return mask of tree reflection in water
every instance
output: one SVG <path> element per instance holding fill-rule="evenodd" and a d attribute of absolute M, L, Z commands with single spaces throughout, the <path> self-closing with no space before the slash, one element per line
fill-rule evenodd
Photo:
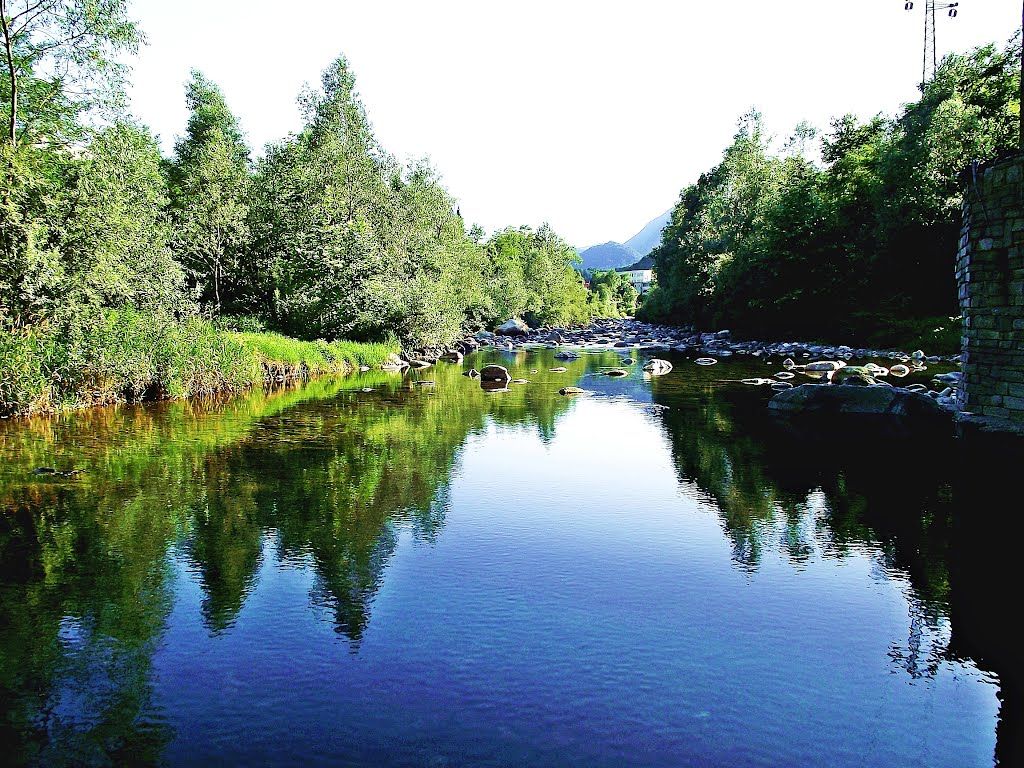
<path fill-rule="evenodd" d="M 202 622 L 211 634 L 229 632 L 252 593 L 265 557 L 313 570 L 310 604 L 327 612 L 339 636 L 357 652 L 401 530 L 428 544 L 439 538 L 449 504 L 449 484 L 468 438 L 494 423 L 531 428 L 547 443 L 573 400 L 551 394 L 568 384 L 669 407 L 658 412 L 683 489 L 708 500 L 719 516 L 737 568 L 755 571 L 766 557 L 782 556 L 798 569 L 811 558 L 843 558 L 852 552 L 871 554 L 879 577 L 904 583 L 910 613 L 906 640 L 889 651 L 893 666 L 914 677 L 934 675 L 945 659 L 969 658 L 1000 676 L 1003 700 L 998 753 L 1012 755 L 1019 726 L 1019 664 L 1005 617 L 1012 613 L 1004 596 L 1016 548 L 1014 537 L 998 535 L 1005 522 L 997 476 L 1012 477 L 1020 458 L 1004 445 L 991 456 L 974 442 L 933 441 L 923 444 L 840 434 L 816 442 L 778 429 L 768 420 L 762 396 L 740 388 L 679 384 L 679 378 L 607 380 L 597 374 L 601 366 L 618 364 L 618 354 L 586 355 L 556 375 L 550 351 L 529 357 L 489 353 L 471 361 L 477 367 L 496 361 L 535 383 L 488 393 L 446 364 L 405 378 L 376 373 L 342 381 L 321 381 L 218 403 L 171 403 L 0 425 L 0 601 L 0 740 L 15 761 L 53 764 L 113 761 L 157 762 L 174 734 L 152 705 L 152 659 L 175 599 L 170 590 L 173 555 L 183 555 L 202 591 Z M 75 480 L 30 476 L 39 465 L 86 470 Z M 434 387 L 415 386 L 416 376 L 437 380 Z"/>

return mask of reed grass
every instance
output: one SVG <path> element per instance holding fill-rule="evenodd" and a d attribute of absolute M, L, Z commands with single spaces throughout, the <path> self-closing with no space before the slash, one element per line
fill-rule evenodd
<path fill-rule="evenodd" d="M 26 415 L 87 407 L 95 405 L 156 399 L 173 399 L 240 391 L 274 380 L 348 374 L 361 366 L 376 367 L 399 348 L 397 342 L 365 343 L 346 341 L 302 341 L 274 333 L 221 330 L 208 319 L 197 317 L 179 320 L 167 315 L 150 314 L 130 309 L 104 311 L 86 320 L 55 326 L 22 329 L 0 328 L 0 416 Z"/>

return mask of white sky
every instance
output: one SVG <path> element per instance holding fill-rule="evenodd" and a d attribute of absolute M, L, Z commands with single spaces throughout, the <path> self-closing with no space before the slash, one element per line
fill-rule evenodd
<path fill-rule="evenodd" d="M 345 52 L 357 76 L 359 90 L 383 147 L 403 159 L 428 155 L 461 205 L 463 217 L 490 230 L 509 225 L 549 223 L 577 247 L 626 238 L 673 204 L 682 188 L 715 163 L 733 135 L 738 117 L 753 105 L 762 111 L 770 130 L 783 139 L 801 119 L 826 128 L 830 118 L 850 111 L 863 116 L 893 111 L 915 96 L 921 68 L 924 0 L 907 13 L 903 0 L 615 0 L 515 0 L 292 0 L 286 3 L 251 0 L 134 0 L 132 12 L 150 40 L 134 64 L 133 111 L 158 134 L 167 152 L 185 124 L 184 85 L 193 66 L 220 85 L 257 153 L 268 142 L 300 129 L 296 97 L 303 83 L 318 83 L 320 73 L 337 54 Z M 991 41 L 1006 42 L 1021 24 L 1020 0 L 961 0 L 959 18 L 938 17 L 939 54 Z"/>

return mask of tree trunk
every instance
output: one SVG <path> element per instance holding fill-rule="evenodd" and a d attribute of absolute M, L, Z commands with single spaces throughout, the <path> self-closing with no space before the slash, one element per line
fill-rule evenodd
<path fill-rule="evenodd" d="M 7 138 L 11 146 L 15 145 L 17 137 L 16 133 L 18 100 L 18 88 L 17 73 L 13 55 L 13 42 L 7 18 L 7 0 L 0 0 L 0 29 L 2 29 L 6 62 L 11 83 L 11 91 L 9 101 L 10 114 L 8 124 L 8 134 Z"/>

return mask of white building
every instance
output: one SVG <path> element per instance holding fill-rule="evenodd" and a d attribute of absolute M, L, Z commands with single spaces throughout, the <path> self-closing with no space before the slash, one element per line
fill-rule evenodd
<path fill-rule="evenodd" d="M 650 290 L 654 277 L 654 273 L 653 269 L 619 269 L 617 271 L 628 279 L 639 294 L 643 295 Z"/>

